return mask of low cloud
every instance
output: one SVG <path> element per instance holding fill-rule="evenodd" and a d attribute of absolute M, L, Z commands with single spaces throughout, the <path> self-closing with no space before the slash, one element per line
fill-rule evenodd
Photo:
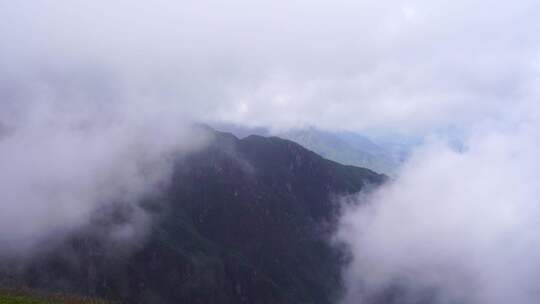
<path fill-rule="evenodd" d="M 537 1 L 504 2 L 488 0 L 457 1 L 391 0 L 377 2 L 342 0 L 257 1 L 233 0 L 225 4 L 220 1 L 177 1 L 159 0 L 150 4 L 127 1 L 40 1 L 30 3 L 4 1 L 0 3 L 1 70 L 0 85 L 4 107 L 16 109 L 19 99 L 57 97 L 57 83 L 76 100 L 100 100 L 107 109 L 107 99 L 122 99 L 138 105 L 153 103 L 153 107 L 188 113 L 200 120 L 221 121 L 283 129 L 311 125 L 326 129 L 377 130 L 426 134 L 434 129 L 452 127 L 466 129 L 482 118 L 498 119 L 528 100 L 528 89 L 537 81 L 540 50 L 536 35 L 540 30 L 535 13 L 540 8 Z M 85 87 L 86 94 L 67 89 Z"/>
<path fill-rule="evenodd" d="M 140 118 L 133 120 L 126 115 L 127 109 L 121 115 L 103 116 L 94 114 L 79 118 L 78 112 L 67 114 L 51 103 L 41 102 L 39 115 L 33 115 L 35 108 L 27 109 L 21 119 L 24 123 L 10 126 L 10 130 L 0 141 L 0 166 L 2 170 L 0 177 L 0 246 L 4 255 L 14 250 L 27 249 L 46 238 L 53 236 L 58 237 L 69 231 L 87 225 L 95 211 L 115 203 L 128 203 L 134 206 L 142 199 L 158 193 L 166 186 L 172 169 L 172 162 L 178 157 L 202 147 L 205 143 L 207 135 L 189 126 L 186 121 L 175 121 L 165 116 Z"/>
<path fill-rule="evenodd" d="M 465 143 L 463 149 L 457 150 L 440 141 L 434 140 L 417 150 L 397 178 L 370 195 L 358 197 L 357 201 L 343 216 L 337 238 L 350 247 L 351 261 L 344 273 L 347 289 L 343 303 L 469 303 L 473 304 L 534 303 L 538 301 L 538 282 L 540 278 L 540 223 L 537 218 L 540 213 L 540 164 L 537 159 L 540 149 L 539 126 L 531 120 L 504 127 L 479 127 Z"/>

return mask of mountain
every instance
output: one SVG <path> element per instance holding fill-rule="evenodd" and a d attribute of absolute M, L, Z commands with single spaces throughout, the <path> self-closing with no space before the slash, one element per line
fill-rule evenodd
<path fill-rule="evenodd" d="M 389 175 L 393 175 L 407 156 L 408 151 L 412 145 L 407 146 L 388 139 L 380 140 L 375 141 L 361 134 L 353 132 L 337 132 L 325 131 L 310 127 L 277 132 L 272 132 L 268 129 L 261 127 L 252 128 L 230 124 L 215 124 L 217 129 L 232 133 L 238 137 L 242 138 L 250 134 L 255 134 L 266 136 L 272 134 L 275 136 L 293 141 L 315 152 L 328 159 L 344 164 L 368 168 L 374 171 Z"/>
<path fill-rule="evenodd" d="M 68 239 L 51 240 L 32 259 L 21 261 L 16 258 L 0 266 L 0 286 L 25 286 L 33 289 L 83 295 L 133 303 L 330 303 L 339 297 L 341 289 L 340 271 L 346 257 L 343 251 L 329 243 L 340 205 L 334 200 L 338 195 L 349 194 L 383 183 L 386 177 L 367 169 L 344 165 L 326 159 L 294 142 L 275 137 L 250 136 L 240 139 L 229 133 L 213 132 L 212 143 L 203 150 L 175 160 L 172 181 L 161 193 L 138 204 L 119 202 L 97 212 L 90 224 L 71 234 Z M 126 228 L 138 224 L 142 226 L 140 236 L 124 241 L 118 240 Z"/>
<path fill-rule="evenodd" d="M 374 171 L 392 175 L 399 166 L 398 160 L 388 151 L 376 144 L 366 137 L 356 133 L 348 132 L 328 132 L 311 128 L 306 129 L 293 130 L 278 134 L 277 136 L 294 141 L 326 158 L 345 164 L 368 168 Z"/>

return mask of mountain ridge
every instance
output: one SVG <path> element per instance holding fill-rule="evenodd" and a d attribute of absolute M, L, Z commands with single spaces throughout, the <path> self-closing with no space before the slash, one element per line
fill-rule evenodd
<path fill-rule="evenodd" d="M 345 260 L 344 252 L 329 243 L 340 206 L 335 197 L 360 191 L 369 186 L 383 183 L 387 177 L 367 169 L 342 165 L 326 159 L 294 142 L 274 137 L 250 136 L 240 139 L 229 133 L 212 131 L 213 139 L 205 149 L 176 160 L 170 186 L 158 196 L 138 204 L 129 203 L 121 204 L 101 214 L 94 220 L 92 229 L 83 229 L 23 266 L 0 265 L 0 277 L 5 285 L 24 285 L 32 288 L 79 294 L 133 303 L 331 303 L 339 298 L 341 289 L 341 268 Z M 142 215 L 150 218 L 143 237 L 126 245 L 108 237 L 114 227 L 121 227 Z"/>
<path fill-rule="evenodd" d="M 274 131 L 261 127 L 248 127 L 231 124 L 221 123 L 214 126 L 216 129 L 225 131 L 231 133 L 240 138 L 246 137 L 252 134 L 269 137 L 273 136 L 293 141 L 308 149 L 313 151 L 327 159 L 343 164 L 366 168 L 381 173 L 388 175 L 394 175 L 402 163 L 406 158 L 409 151 L 414 144 L 407 146 L 398 144 L 388 140 L 378 139 L 376 140 L 358 133 L 345 131 L 325 131 L 313 127 Z"/>

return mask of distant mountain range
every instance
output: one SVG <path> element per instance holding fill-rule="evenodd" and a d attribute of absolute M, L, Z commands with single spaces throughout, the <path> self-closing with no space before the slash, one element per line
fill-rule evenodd
<path fill-rule="evenodd" d="M 387 178 L 368 169 L 345 165 L 326 159 L 294 142 L 276 137 L 265 137 L 253 135 L 240 139 L 231 134 L 209 130 L 213 138 L 211 144 L 203 150 L 175 160 L 172 184 L 160 194 L 137 204 L 124 202 L 110 205 L 96 213 L 90 225 L 72 233 L 68 239 L 47 242 L 40 253 L 29 260 L 20 261 L 17 257 L 0 264 L 0 286 L 20 287 L 104 298 L 129 303 L 201 303 L 212 304 L 263 303 L 270 304 L 317 303 L 322 304 L 335 303 L 342 291 L 341 268 L 346 258 L 345 252 L 329 243 L 341 205 L 334 199 L 339 195 L 352 193 L 382 184 Z M 148 219 L 144 237 L 124 243 L 110 237 L 114 229 L 139 217 L 141 210 Z M 378 151 L 374 145 L 369 152 Z"/>
<path fill-rule="evenodd" d="M 252 128 L 230 124 L 217 124 L 214 128 L 224 131 L 232 133 L 241 138 L 253 134 L 268 136 L 272 135 L 285 139 L 291 140 L 319 154 L 325 158 L 344 164 L 363 167 L 392 176 L 407 157 L 410 151 L 420 141 L 412 139 L 401 138 L 400 141 L 387 138 L 375 140 L 361 134 L 352 132 L 335 132 L 325 131 L 314 128 L 295 129 L 282 132 L 272 133 L 269 129 L 261 127 L 256 128 Z"/>

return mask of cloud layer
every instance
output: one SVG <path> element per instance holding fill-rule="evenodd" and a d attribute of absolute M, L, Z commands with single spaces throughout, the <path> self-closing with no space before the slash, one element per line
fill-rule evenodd
<path fill-rule="evenodd" d="M 499 303 L 536 303 L 538 299 L 538 282 L 540 278 L 540 238 L 537 232 L 540 228 L 539 216 L 540 206 L 538 199 L 540 194 L 539 125 L 529 121 L 518 126 L 499 130 L 478 128 L 475 134 L 466 142 L 464 151 L 457 151 L 440 142 L 432 142 L 419 149 L 403 169 L 398 178 L 369 196 L 359 197 L 358 205 L 350 208 L 343 218 L 338 238 L 350 247 L 353 261 L 345 271 L 348 292 L 344 303 L 371 303 L 383 295 L 395 294 L 394 303 L 467 303 L 476 304 Z"/>
<path fill-rule="evenodd" d="M 108 110 L 108 100 L 129 100 L 130 104 L 146 105 L 189 114 L 203 120 L 218 120 L 279 128 L 313 125 L 328 129 L 366 130 L 372 129 L 419 133 L 451 126 L 465 129 L 481 117 L 499 118 L 528 99 L 528 90 L 538 78 L 539 47 L 536 33 L 540 30 L 535 13 L 539 7 L 537 1 L 502 2 L 489 0 L 457 1 L 391 0 L 375 2 L 342 0 L 290 1 L 191 1 L 156 1 L 151 4 L 129 1 L 44 1 L 29 4 L 7 1 L 0 2 L 2 91 L 7 108 L 16 108 L 21 99 L 67 99 L 101 101 Z M 2 115 L 2 121 L 11 115 Z"/>

